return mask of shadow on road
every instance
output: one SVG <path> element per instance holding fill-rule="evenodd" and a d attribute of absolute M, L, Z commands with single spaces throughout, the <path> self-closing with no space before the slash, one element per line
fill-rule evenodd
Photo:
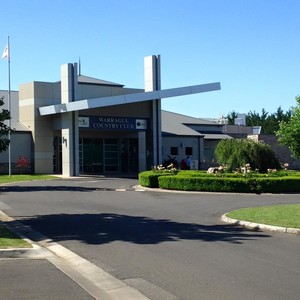
<path fill-rule="evenodd" d="M 8 186 L 0 187 L 0 195 L 1 193 L 10 192 L 31 192 L 52 191 L 67 192 L 71 191 L 82 192 L 105 191 L 115 191 L 115 188 L 110 188 L 92 187 L 72 186 L 68 186 L 61 185 L 57 186 Z"/>
<path fill-rule="evenodd" d="M 63 214 L 38 216 L 31 218 L 26 218 L 19 220 L 24 224 L 42 233 L 56 242 L 72 240 L 76 240 L 88 244 L 99 245 L 117 241 L 121 241 L 139 244 L 156 244 L 169 241 L 188 240 L 196 240 L 208 242 L 222 241 L 231 243 L 240 244 L 245 240 L 251 240 L 270 237 L 269 235 L 253 231 L 237 226 L 224 224 L 218 225 L 204 225 L 192 223 L 180 223 L 165 219 L 155 219 L 143 216 L 132 216 L 116 214 L 102 213 L 104 214 Z"/>

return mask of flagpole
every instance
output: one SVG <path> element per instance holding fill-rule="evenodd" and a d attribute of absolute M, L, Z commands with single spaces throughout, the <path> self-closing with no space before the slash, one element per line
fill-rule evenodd
<path fill-rule="evenodd" d="M 9 125 L 8 139 L 9 139 L 8 151 L 9 153 L 9 178 L 11 175 L 11 90 L 10 73 L 10 38 L 8 35 L 8 58 L 7 56 L 8 62 L 8 109 L 10 114 Z"/>

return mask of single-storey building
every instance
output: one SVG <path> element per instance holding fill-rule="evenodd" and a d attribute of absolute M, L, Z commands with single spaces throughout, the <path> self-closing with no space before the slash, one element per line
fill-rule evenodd
<path fill-rule="evenodd" d="M 214 166 L 216 162 L 214 154 L 215 149 L 220 140 L 224 139 L 233 138 L 223 132 L 223 124 L 211 120 L 192 117 L 176 113 L 166 111 L 162 111 L 162 126 L 163 160 L 166 161 L 170 160 L 174 161 L 175 160 L 179 166 L 182 160 L 189 156 L 192 162 L 191 167 L 193 169 L 206 169 L 211 166 Z"/>
<path fill-rule="evenodd" d="M 65 176 L 77 176 L 81 174 L 105 174 L 132 175 L 161 163 L 164 156 L 168 154 L 167 148 L 171 141 L 172 128 L 175 124 L 166 113 L 161 111 L 161 99 L 165 98 L 219 90 L 221 83 L 214 83 L 161 90 L 160 75 L 160 56 L 147 56 L 144 61 L 145 89 L 128 88 L 121 84 L 85 76 L 78 72 L 77 64 L 66 64 L 61 67 L 61 80 L 57 82 L 45 82 L 35 81 L 20 85 L 19 91 L 10 91 L 11 115 L 11 126 L 14 130 L 11 135 L 11 162 L 14 170 L 15 162 L 21 154 L 30 159 L 32 172 L 37 173 L 61 174 Z M 206 126 L 193 123 L 191 117 L 189 122 L 181 123 L 182 128 L 186 126 L 186 131 L 181 130 L 181 134 L 186 134 L 186 142 L 184 147 L 188 148 L 191 141 L 193 155 L 202 163 L 205 159 L 205 153 L 209 150 L 208 141 L 211 137 L 209 131 L 200 132 Z M 0 163 L 3 172 L 7 167 L 7 151 L 0 154 Z M 7 108 L 8 91 L 2 91 L 6 107 L 1 108 Z M 193 148 L 194 140 L 201 145 L 199 149 Z M 170 128 L 171 130 L 162 130 L 162 124 Z M 170 147 L 176 147 L 177 143 Z"/>

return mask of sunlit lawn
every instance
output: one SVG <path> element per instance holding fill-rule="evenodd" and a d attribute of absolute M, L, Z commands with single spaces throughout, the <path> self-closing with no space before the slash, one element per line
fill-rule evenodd
<path fill-rule="evenodd" d="M 26 248 L 31 247 L 31 245 L 25 241 L 20 238 L 5 227 L 1 225 L 0 226 L 0 248 L 2 249 L 13 248 Z M 0 175 L 0 184 L 10 183 L 14 182 L 25 181 L 38 180 L 53 179 L 57 178 L 55 176 L 47 175 L 10 175 L 12 176 L 4 175 Z"/>
<path fill-rule="evenodd" d="M 0 184 L 3 183 L 8 183 L 20 181 L 38 180 L 53 179 L 57 178 L 57 177 L 50 175 L 38 175 L 30 174 L 28 175 L 10 175 L 12 176 L 6 175 L 0 175 Z"/>
<path fill-rule="evenodd" d="M 1 225 L 0 226 L 0 249 L 19 248 L 31 248 L 32 246 L 24 240 L 20 238 L 5 227 Z"/>
<path fill-rule="evenodd" d="M 300 204 L 295 204 L 291 205 L 282 205 L 259 207 L 241 209 L 234 211 L 228 213 L 227 216 L 230 218 L 257 223 L 278 226 L 292 228 L 300 228 Z"/>

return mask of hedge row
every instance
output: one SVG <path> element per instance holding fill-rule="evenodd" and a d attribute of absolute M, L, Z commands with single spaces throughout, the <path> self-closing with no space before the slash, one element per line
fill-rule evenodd
<path fill-rule="evenodd" d="M 139 173 L 139 182 L 141 186 L 152 188 L 158 188 L 159 186 L 158 178 L 162 176 L 174 176 L 169 173 L 164 173 L 149 171 L 144 171 L 146 172 Z"/>
<path fill-rule="evenodd" d="M 184 176 L 163 176 L 158 179 L 160 188 L 167 189 L 189 191 L 232 192 L 255 193 L 277 193 L 296 192 L 300 192 L 300 177 L 288 177 L 290 176 L 282 177 L 258 178 L 232 178 L 210 177 L 191 177 L 191 178 Z"/>
<path fill-rule="evenodd" d="M 229 178 L 227 177 L 234 178 L 243 178 L 245 177 L 243 173 L 231 173 L 227 172 L 215 174 L 211 173 L 207 173 L 207 171 L 188 170 L 184 170 L 184 171 L 180 170 L 177 174 L 181 176 L 198 177 L 224 177 Z M 259 177 L 265 178 L 268 177 L 272 177 L 293 176 L 300 176 L 300 172 L 291 171 L 287 171 L 281 170 L 282 171 L 277 171 L 273 173 L 272 172 L 268 173 L 257 173 L 251 172 L 250 174 L 246 174 L 248 178 Z"/>
<path fill-rule="evenodd" d="M 279 177 L 234 177 L 207 176 L 203 174 L 205 176 L 196 176 L 193 172 L 192 176 L 188 176 L 188 173 L 171 174 L 167 173 L 155 173 L 151 171 L 147 171 L 139 174 L 139 181 L 142 186 L 153 188 L 160 188 L 173 190 L 192 191 L 228 192 L 259 193 L 275 193 L 300 192 L 300 176 L 291 175 Z"/>

